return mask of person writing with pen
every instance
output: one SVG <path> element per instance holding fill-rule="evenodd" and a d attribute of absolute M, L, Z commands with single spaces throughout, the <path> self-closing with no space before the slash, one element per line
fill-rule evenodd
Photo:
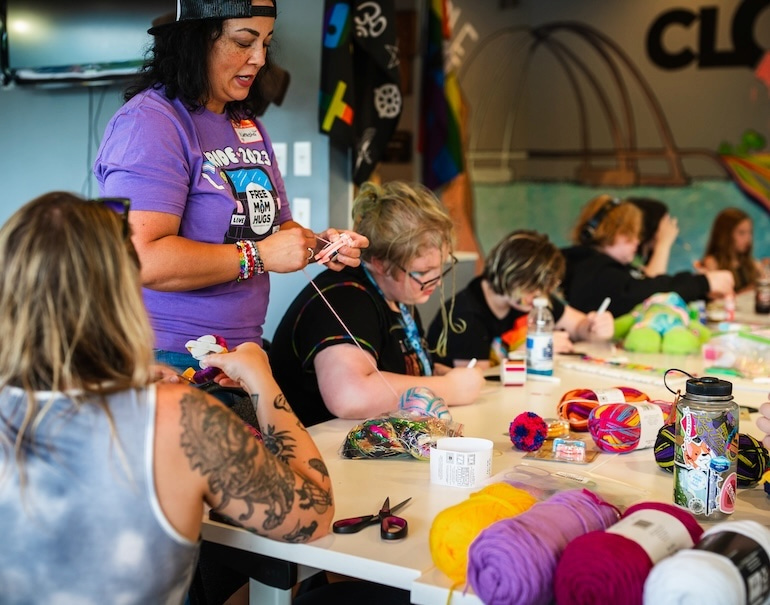
<path fill-rule="evenodd" d="M 545 296 L 549 298 L 557 329 L 554 333 L 554 353 L 571 352 L 574 341 L 603 341 L 613 337 L 613 316 L 604 309 L 586 314 L 565 303 L 556 293 L 564 270 L 564 261 L 557 247 L 543 234 L 527 230 L 516 230 L 507 235 L 487 254 L 482 275 L 476 278 L 452 299 L 444 300 L 443 307 L 445 311 L 453 306 L 455 322 L 464 324 L 464 328 L 447 332 L 446 351 L 436 353 L 437 359 L 448 366 L 462 366 L 471 358 L 477 358 L 479 368 L 488 368 L 497 355 L 498 342 L 504 339 L 509 342 L 508 334 L 512 332 L 526 333 L 526 320 L 535 296 Z M 440 342 L 441 324 L 440 313 L 432 323 L 428 332 L 430 346 L 437 348 Z"/>

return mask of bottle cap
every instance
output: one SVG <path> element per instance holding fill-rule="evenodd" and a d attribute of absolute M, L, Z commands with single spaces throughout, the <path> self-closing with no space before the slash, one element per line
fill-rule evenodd
<path fill-rule="evenodd" d="M 728 396 L 732 394 L 732 383 L 712 376 L 706 376 L 699 378 L 691 378 L 686 381 L 686 392 L 690 394 L 708 396 Z"/>
<path fill-rule="evenodd" d="M 534 298 L 532 303 L 534 307 L 544 307 L 548 305 L 548 299 L 544 297 L 538 297 Z"/>

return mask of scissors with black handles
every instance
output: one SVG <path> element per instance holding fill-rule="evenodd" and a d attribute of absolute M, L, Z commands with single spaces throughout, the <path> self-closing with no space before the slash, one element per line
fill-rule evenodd
<path fill-rule="evenodd" d="M 406 537 L 408 530 L 408 525 L 406 519 L 392 514 L 398 510 L 410 501 L 411 497 L 399 503 L 391 508 L 389 504 L 389 496 L 385 500 L 379 512 L 374 514 L 343 519 L 334 522 L 332 528 L 334 533 L 345 534 L 356 533 L 364 528 L 377 523 L 380 523 L 380 538 L 387 540 L 397 540 Z"/>

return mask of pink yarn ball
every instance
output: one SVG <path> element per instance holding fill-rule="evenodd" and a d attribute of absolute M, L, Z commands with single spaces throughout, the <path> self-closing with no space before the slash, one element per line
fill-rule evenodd
<path fill-rule="evenodd" d="M 633 514 L 647 510 L 659 511 L 671 516 L 671 521 L 683 523 L 692 543 L 681 542 L 674 545 L 677 550 L 690 547 L 700 541 L 703 530 L 690 512 L 675 505 L 657 502 L 645 502 L 630 506 L 611 531 L 593 531 L 577 537 L 567 545 L 556 567 L 554 578 L 554 589 L 555 601 L 561 605 L 593 605 L 597 603 L 622 603 L 626 605 L 642 605 L 645 580 L 657 561 L 653 561 L 640 544 L 621 533 L 624 523 L 632 525 L 639 516 Z"/>

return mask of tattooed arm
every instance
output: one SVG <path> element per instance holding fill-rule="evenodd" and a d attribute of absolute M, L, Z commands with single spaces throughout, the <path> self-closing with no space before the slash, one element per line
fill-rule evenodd
<path fill-rule="evenodd" d="M 175 466 L 177 475 L 167 479 L 178 486 L 189 471 L 202 490 L 202 498 L 219 513 L 256 533 L 283 541 L 305 542 L 327 534 L 334 511 L 329 474 L 315 443 L 297 418 L 273 379 L 266 354 L 254 343 L 245 343 L 229 353 L 208 356 L 205 364 L 221 368 L 227 375 L 221 380 L 224 385 L 237 384 L 247 390 L 257 402 L 257 416 L 265 438 L 264 446 L 249 432 L 242 421 L 215 399 L 195 389 L 173 385 L 158 385 L 159 391 L 176 390 L 178 411 L 176 445 L 178 462 Z M 161 482 L 157 480 L 161 505 L 166 513 Z M 156 450 L 165 446 L 156 443 Z M 202 518 L 202 508 L 198 520 Z"/>

